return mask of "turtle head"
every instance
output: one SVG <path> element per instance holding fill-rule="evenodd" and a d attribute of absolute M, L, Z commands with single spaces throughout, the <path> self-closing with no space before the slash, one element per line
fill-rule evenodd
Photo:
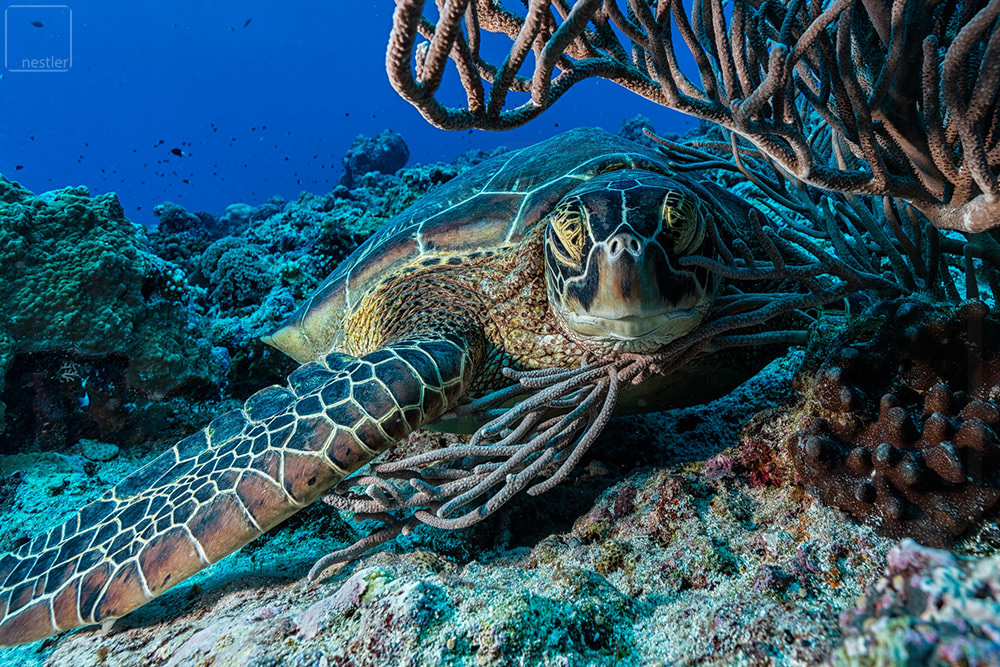
<path fill-rule="evenodd" d="M 714 297 L 717 280 L 704 269 L 679 267 L 677 260 L 683 256 L 713 253 L 697 195 L 673 178 L 649 171 L 623 170 L 601 174 L 569 192 L 548 215 L 544 239 L 546 280 L 549 303 L 567 334 L 590 349 L 610 351 L 652 352 L 692 330 L 701 322 Z"/>

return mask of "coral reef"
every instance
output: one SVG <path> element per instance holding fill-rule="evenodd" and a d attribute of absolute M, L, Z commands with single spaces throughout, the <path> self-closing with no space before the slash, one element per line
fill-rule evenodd
<path fill-rule="evenodd" d="M 793 408 L 784 407 L 802 352 L 793 352 L 725 398 L 708 405 L 614 421 L 566 483 L 542 497 L 520 500 L 471 530 L 446 532 L 420 527 L 384 552 L 370 554 L 322 584 L 302 580 L 317 556 L 352 543 L 366 530 L 326 507 L 314 506 L 103 632 L 91 629 L 4 652 L 0 660 L 30 665 L 198 663 L 265 665 L 296 664 L 386 664 L 814 664 L 830 659 L 855 665 L 870 656 L 890 663 L 905 654 L 952 664 L 987 664 L 997 652 L 997 543 L 986 544 L 981 560 L 967 562 L 905 543 L 891 552 L 889 574 L 876 585 L 893 541 L 877 532 L 951 541 L 956 515 L 963 528 L 981 517 L 997 487 L 995 396 L 999 327 L 978 305 L 947 309 L 908 298 L 875 308 L 840 331 L 818 330 L 796 386 L 803 395 Z M 177 209 L 150 237 L 122 217 L 105 220 L 113 200 L 70 190 L 36 196 L 0 180 L 0 199 L 37 212 L 71 196 L 83 211 L 103 204 L 89 239 L 105 236 L 143 300 L 107 306 L 149 317 L 134 336 L 178 335 L 178 344 L 204 346 L 206 367 L 224 368 L 199 389 L 179 386 L 168 401 L 131 404 L 136 397 L 125 376 L 136 347 L 99 356 L 56 349 L 23 352 L 22 337 L 0 325 L 0 380 L 7 376 L 8 434 L 29 434 L 34 443 L 58 450 L 0 456 L 0 551 L 9 549 L 71 513 L 159 453 L 156 440 L 180 424 L 202 425 L 227 402 L 279 377 L 292 365 L 256 341 L 374 228 L 430 189 L 486 156 L 477 152 L 448 164 L 367 173 L 327 194 L 228 207 L 218 237 L 193 236 L 207 221 Z M 904 501 L 901 521 L 854 522 L 803 493 L 796 476 L 825 503 L 847 488 L 847 503 L 864 480 L 848 467 L 852 450 L 870 447 L 873 518 L 893 508 L 878 492 L 885 489 Z M 100 434 L 63 428 L 79 412 L 104 415 Z M 442 446 L 442 435 L 424 433 L 401 445 L 399 454 Z M 9 234 L 11 208 L 0 208 L 0 234 Z M 820 439 L 818 465 L 809 458 L 808 438 Z M 835 622 L 868 588 L 869 600 Z M 104 276 L 84 272 L 78 290 Z M 47 291 L 41 301 L 59 305 L 60 293 Z M 254 298 L 238 293 L 248 275 Z M 45 422 L 49 441 L 27 421 Z M 926 510 L 944 503 L 945 519 Z M 831 450 L 844 460 L 825 468 Z M 92 254 L 88 239 L 73 239 Z M 205 257 L 189 250 L 204 243 Z"/>
<path fill-rule="evenodd" d="M 227 206 L 222 216 L 220 216 L 220 221 L 231 234 L 241 234 L 251 222 L 251 218 L 254 213 L 254 207 L 244 203 L 235 203 Z"/>
<path fill-rule="evenodd" d="M 191 213 L 170 201 L 155 207 L 160 225 L 149 231 L 128 221 L 113 194 L 91 197 L 83 187 L 34 195 L 14 182 L 0 181 L 0 299 L 14 316 L 0 324 L 0 424 L 7 423 L 5 448 L 68 447 L 82 437 L 128 445 L 152 437 L 172 438 L 198 427 L 205 416 L 222 406 L 216 401 L 242 396 L 284 377 L 294 364 L 258 340 L 286 315 L 367 236 L 430 189 L 489 156 L 476 150 L 452 164 L 419 165 L 393 174 L 363 173 L 351 189 L 342 185 L 326 195 L 302 194 L 295 202 L 274 198 L 258 206 L 232 204 L 219 219 L 207 213 Z M 385 133 L 378 139 L 356 145 L 351 160 L 362 165 L 364 150 L 379 151 L 395 142 Z M 386 165 L 385 156 L 372 155 L 368 163 Z"/>
<path fill-rule="evenodd" d="M 353 142 L 348 152 L 343 158 L 344 173 L 340 182 L 347 187 L 354 187 L 361 176 L 371 172 L 378 172 L 384 174 L 391 174 L 404 167 L 409 157 L 409 150 L 401 136 L 392 130 L 387 129 L 373 137 L 358 135 Z"/>
<path fill-rule="evenodd" d="M 189 213 L 181 206 L 172 202 L 165 202 L 154 207 L 153 211 L 158 219 L 158 225 L 149 232 L 149 242 L 154 253 L 161 258 L 178 263 L 201 254 L 211 242 L 229 233 L 228 218 L 218 219 L 206 212 Z"/>
<path fill-rule="evenodd" d="M 878 304 L 829 340 L 815 340 L 799 380 L 806 425 L 789 437 L 789 449 L 798 475 L 808 489 L 826 503 L 841 508 L 874 525 L 885 535 L 913 537 L 928 545 L 947 545 L 1000 500 L 1000 413 L 997 405 L 1000 389 L 1000 321 L 982 302 L 968 302 L 956 308 L 937 306 L 910 298 Z"/>
<path fill-rule="evenodd" d="M 831 656 L 833 665 L 877 664 L 944 665 L 955 667 L 983 667 L 1000 665 L 1000 555 L 964 560 L 948 552 L 922 547 L 908 538 L 892 548 L 888 554 L 885 576 L 878 580 L 860 606 L 841 615 L 840 623 L 846 639 Z"/>
<path fill-rule="evenodd" d="M 617 134 L 622 137 L 638 143 L 652 147 L 657 145 L 655 141 L 649 137 L 646 132 L 656 135 L 654 127 L 651 120 L 641 114 L 638 114 L 631 118 L 623 120 Z M 669 138 L 676 138 L 675 134 Z"/>
<path fill-rule="evenodd" d="M 185 386 L 215 383 L 221 370 L 214 359 L 210 342 L 199 334 L 199 316 L 177 302 L 185 287 L 173 264 L 151 254 L 145 230 L 127 220 L 114 194 L 91 197 L 85 188 L 67 188 L 35 196 L 18 185 L 0 178 L 0 300 L 11 315 L 0 326 L 0 365 L 6 376 L 5 395 L 28 401 L 25 393 L 34 393 L 37 418 L 58 423 L 65 415 L 58 402 L 44 399 L 58 381 L 73 386 L 74 400 L 96 417 L 101 393 L 114 391 L 122 401 L 119 384 L 156 401 L 175 393 Z"/>
<path fill-rule="evenodd" d="M 172 202 L 164 202 L 154 207 L 153 213 L 158 217 L 158 229 L 167 234 L 175 234 L 186 233 L 197 236 L 204 236 L 210 239 L 218 238 L 226 233 L 228 228 L 227 221 L 217 219 L 212 215 L 206 212 L 189 213 L 182 207 Z"/>
<path fill-rule="evenodd" d="M 262 249 L 243 238 L 234 236 L 227 236 L 216 241 L 207 247 L 200 259 L 200 273 L 207 277 L 211 292 L 210 297 L 214 304 L 226 309 L 258 305 L 277 282 L 269 259 Z"/>

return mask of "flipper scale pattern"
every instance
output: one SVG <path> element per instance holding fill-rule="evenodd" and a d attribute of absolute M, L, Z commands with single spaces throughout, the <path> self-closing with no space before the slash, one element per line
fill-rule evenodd
<path fill-rule="evenodd" d="M 0 646 L 34 641 L 61 631 L 122 616 L 205 567 L 237 549 L 319 497 L 326 490 L 416 428 L 440 415 L 467 387 L 473 375 L 478 348 L 451 336 L 435 340 L 404 341 L 359 359 L 338 353 L 304 365 L 290 376 L 288 387 L 272 386 L 253 394 L 241 409 L 221 415 L 203 429 L 181 441 L 63 523 L 0 558 Z"/>

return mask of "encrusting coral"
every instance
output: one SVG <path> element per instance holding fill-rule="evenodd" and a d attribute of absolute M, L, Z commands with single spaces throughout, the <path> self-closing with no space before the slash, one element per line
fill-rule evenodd
<path fill-rule="evenodd" d="M 123 376 L 128 385 L 152 398 L 162 398 L 189 382 L 210 381 L 217 369 L 209 342 L 195 334 L 198 322 L 176 301 L 174 290 L 185 288 L 176 282 L 176 266 L 152 254 L 144 230 L 127 219 L 114 193 L 91 197 L 85 188 L 66 188 L 36 196 L 17 184 L 0 178 L 0 301 L 9 314 L 0 325 L 0 359 L 0 368 L 7 368 L 18 355 L 61 355 L 67 358 L 124 360 Z"/>
<path fill-rule="evenodd" d="M 924 547 L 906 538 L 888 552 L 885 575 L 872 586 L 858 607 L 841 614 L 840 624 L 846 640 L 833 652 L 830 662 L 835 666 L 892 664 L 994 667 L 1000 665 L 1000 556 L 960 559 L 948 552 Z"/>
<path fill-rule="evenodd" d="M 207 277 L 211 290 L 211 298 L 214 303 L 226 308 L 233 308 L 258 305 L 275 284 L 276 280 L 268 257 L 260 247 L 241 237 L 227 236 L 209 245 L 200 258 L 201 274 Z"/>
<path fill-rule="evenodd" d="M 788 447 L 800 480 L 825 503 L 847 510 L 889 536 L 913 536 L 927 545 L 948 544 L 1000 501 L 1000 415 L 996 406 L 1000 385 L 1000 320 L 982 302 L 970 301 L 958 307 L 935 306 L 913 298 L 880 303 L 854 320 L 830 341 L 817 336 L 797 380 L 804 397 L 798 408 L 805 424 L 788 438 Z"/>

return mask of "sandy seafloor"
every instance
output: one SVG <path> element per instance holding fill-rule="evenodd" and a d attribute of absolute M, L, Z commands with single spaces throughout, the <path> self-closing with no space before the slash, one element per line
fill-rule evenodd
<path fill-rule="evenodd" d="M 970 561 L 882 537 L 839 511 L 824 506 L 797 486 L 784 452 L 785 438 L 797 428 L 792 377 L 803 355 L 795 348 L 734 392 L 704 406 L 615 420 L 609 425 L 575 479 L 537 498 L 520 498 L 479 526 L 451 533 L 423 527 L 388 550 L 367 555 L 323 582 L 309 583 L 304 576 L 318 557 L 352 542 L 364 532 L 321 502 L 106 629 L 92 627 L 13 649 L 0 649 L 0 664 L 28 665 L 618 665 L 733 664 L 771 665 L 848 664 L 1000 664 L 999 530 L 994 516 L 955 549 Z M 0 456 L 0 471 L 6 480 L 0 510 L 0 549 L 52 527 L 160 452 L 151 441 L 123 446 L 111 460 L 93 443 Z M 405 448 L 440 445 L 442 435 L 418 432 Z"/>

